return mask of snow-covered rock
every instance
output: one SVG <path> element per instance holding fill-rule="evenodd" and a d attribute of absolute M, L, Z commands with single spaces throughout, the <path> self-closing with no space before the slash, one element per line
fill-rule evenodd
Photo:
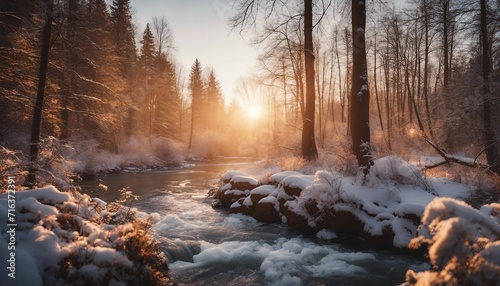
<path fill-rule="evenodd" d="M 402 248 L 406 248 L 411 239 L 415 238 L 425 209 L 437 196 L 464 197 L 468 186 L 443 179 L 422 177 L 417 167 L 395 156 L 379 158 L 365 181 L 358 177 L 348 177 L 335 172 L 319 171 L 313 177 L 295 172 L 279 172 L 270 176 L 267 185 L 260 186 L 251 191 L 248 199 L 246 194 L 242 195 L 241 206 L 233 205 L 230 211 L 256 215 L 255 209 L 262 202 L 269 200 L 277 201 L 282 220 L 291 226 L 312 233 L 325 229 L 333 231 L 340 237 L 363 238 L 369 242 Z M 499 210 L 498 204 L 483 207 L 481 212 L 493 216 L 498 216 Z M 232 178 L 245 181 L 249 176 L 231 172 Z M 273 222 L 276 218 L 263 218 L 263 213 L 259 212 L 259 220 Z M 222 190 L 228 189 L 227 184 Z M 243 207 L 243 201 L 248 203 Z"/>
<path fill-rule="evenodd" d="M 463 202 L 449 198 L 436 198 L 426 207 L 421 226 L 419 230 L 420 236 L 411 240 L 411 246 L 416 248 L 425 245 L 429 246 L 428 251 L 431 264 L 433 270 L 425 271 L 416 273 L 411 270 L 407 272 L 407 285 L 499 285 L 500 269 L 500 226 L 494 219 L 480 211 L 475 209 Z"/>

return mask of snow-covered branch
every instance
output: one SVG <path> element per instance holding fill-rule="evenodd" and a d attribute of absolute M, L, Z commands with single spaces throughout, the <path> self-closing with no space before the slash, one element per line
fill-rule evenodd
<path fill-rule="evenodd" d="M 449 163 L 455 163 L 466 166 L 476 168 L 481 168 L 488 169 L 489 167 L 488 165 L 478 162 L 476 159 L 458 156 L 449 154 L 447 151 L 441 148 L 435 143 L 428 138 L 424 136 L 424 140 L 435 149 L 444 160 L 444 161 L 429 166 L 425 166 L 424 169 L 430 169 Z"/>

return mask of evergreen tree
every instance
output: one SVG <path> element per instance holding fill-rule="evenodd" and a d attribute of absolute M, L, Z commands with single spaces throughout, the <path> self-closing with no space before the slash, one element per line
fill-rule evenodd
<path fill-rule="evenodd" d="M 144 95 L 144 104 L 140 104 L 147 106 L 146 114 L 148 130 L 148 138 L 151 139 L 151 134 L 152 134 L 155 103 L 156 96 L 155 96 L 152 84 L 153 85 L 157 76 L 158 76 L 155 72 L 156 68 L 155 67 L 156 63 L 154 38 L 152 34 L 148 23 L 145 28 L 141 42 L 141 52 L 139 62 L 140 73 L 138 77 L 140 78 L 140 82 Z"/>
<path fill-rule="evenodd" d="M 154 93 L 156 97 L 155 102 L 153 125 L 153 132 L 156 136 L 169 138 L 173 139 L 177 139 L 179 135 L 179 118 L 181 106 L 179 94 L 176 81 L 176 74 L 174 64 L 162 53 L 157 57 L 158 67 L 158 78 L 154 87 L 155 89 Z"/>
<path fill-rule="evenodd" d="M 125 91 L 126 96 L 121 99 L 128 105 L 123 118 L 125 136 L 129 137 L 135 129 L 135 125 L 134 124 L 137 116 L 136 107 L 135 106 L 141 102 L 131 96 L 137 92 L 133 90 L 135 88 L 134 77 L 136 58 L 136 50 L 134 30 L 132 24 L 132 20 L 130 8 L 130 0 L 113 0 L 111 7 L 112 36 L 114 44 L 114 49 L 119 59 L 119 66 L 120 74 L 126 82 Z"/>
<path fill-rule="evenodd" d="M 0 97 L 0 142 L 7 142 L 14 138 L 12 131 L 26 130 L 29 126 L 32 114 L 33 96 L 36 92 L 36 80 L 37 60 L 32 60 L 39 55 L 38 43 L 36 39 L 40 38 L 39 33 L 39 19 L 34 15 L 40 15 L 39 4 L 32 1 L 26 0 L 20 0 L 16 1 L 0 1 Z M 25 20 L 28 23 L 32 23 L 32 28 L 21 20 Z M 31 29 L 36 26 L 38 29 Z"/>
<path fill-rule="evenodd" d="M 141 42 L 141 52 L 139 61 L 140 65 L 142 71 L 147 73 L 149 77 L 154 70 L 155 60 L 156 60 L 155 53 L 155 47 L 154 38 L 152 33 L 150 29 L 149 22 L 145 28 Z"/>
<path fill-rule="evenodd" d="M 207 96 L 207 117 L 208 121 L 207 123 L 209 128 L 214 129 L 218 128 L 220 124 L 221 117 L 220 116 L 224 111 L 224 104 L 221 89 L 219 82 L 216 78 L 215 74 L 212 69 L 208 77 L 206 94 Z"/>
<path fill-rule="evenodd" d="M 51 76 L 61 89 L 55 91 L 60 103 L 60 138 L 66 138 L 74 134 L 84 134 L 88 137 L 96 139 L 104 148 L 116 149 L 115 145 L 117 133 L 117 129 L 122 107 L 122 102 L 117 96 L 123 88 L 123 82 L 118 69 L 118 59 L 115 55 L 110 31 L 112 27 L 104 0 L 97 0 L 86 2 L 69 0 L 66 7 L 62 6 L 58 14 L 64 15 L 60 29 L 65 36 L 58 39 L 53 48 L 54 58 L 58 63 L 53 66 Z"/>
<path fill-rule="evenodd" d="M 130 7 L 130 0 L 113 0 L 111 7 L 111 19 L 113 26 L 113 36 L 115 47 L 117 54 L 120 58 L 120 70 L 124 78 L 130 79 L 132 75 L 133 69 L 136 59 L 136 48 L 134 38 L 134 32 Z"/>
<path fill-rule="evenodd" d="M 198 59 L 196 59 L 194 64 L 192 65 L 189 78 L 189 88 L 192 102 L 191 103 L 191 127 L 188 148 L 191 149 L 192 145 L 194 129 L 197 127 L 200 122 L 201 114 L 203 106 L 203 89 L 202 70 L 201 65 Z"/>

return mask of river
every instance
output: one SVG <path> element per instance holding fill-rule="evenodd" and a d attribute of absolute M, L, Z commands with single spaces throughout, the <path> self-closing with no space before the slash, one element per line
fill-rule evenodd
<path fill-rule="evenodd" d="M 198 162 L 181 168 L 164 171 L 155 171 L 106 175 L 97 178 L 84 180 L 81 184 L 85 190 L 90 190 L 100 184 L 108 185 L 108 190 L 100 195 L 103 200 L 111 201 L 119 197 L 118 190 L 128 187 L 138 199 L 130 204 L 142 212 L 155 214 L 158 221 L 152 228 L 162 243 L 162 248 L 167 255 L 172 277 L 177 283 L 187 285 L 363 285 L 398 285 L 404 282 L 407 269 L 421 270 L 428 267 L 426 262 L 391 251 L 371 250 L 360 245 L 323 244 L 310 237 L 305 236 L 283 225 L 261 223 L 248 216 L 229 214 L 227 210 L 212 209 L 207 193 L 225 171 L 232 170 L 255 171 L 259 166 L 252 163 L 227 162 L 220 164 Z"/>

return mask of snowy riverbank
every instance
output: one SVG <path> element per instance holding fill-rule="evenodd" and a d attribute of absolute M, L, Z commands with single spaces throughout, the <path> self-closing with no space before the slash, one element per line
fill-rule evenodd
<path fill-rule="evenodd" d="M 360 239 L 374 245 L 393 246 L 397 248 L 415 248 L 428 246 L 430 261 L 434 270 L 418 273 L 409 270 L 407 277 L 408 283 L 437 283 L 441 281 L 454 281 L 460 283 L 495 285 L 500 274 L 500 225 L 500 204 L 496 203 L 485 205 L 478 209 L 473 208 L 462 201 L 472 194 L 467 185 L 457 183 L 444 179 L 423 177 L 417 167 L 396 157 L 390 156 L 376 160 L 369 176 L 365 178 L 361 175 L 347 178 L 341 174 L 319 171 L 313 176 L 289 171 L 275 173 L 261 178 L 237 171 L 228 172 L 222 176 L 222 185 L 215 196 L 217 206 L 228 207 L 232 213 L 241 213 L 253 216 L 258 221 L 285 223 L 295 228 L 314 235 L 319 239 L 327 241 L 339 239 Z"/>

